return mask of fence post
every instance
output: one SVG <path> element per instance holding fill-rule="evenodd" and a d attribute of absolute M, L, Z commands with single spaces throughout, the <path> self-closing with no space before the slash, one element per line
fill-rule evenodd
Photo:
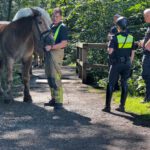
<path fill-rule="evenodd" d="M 79 48 L 79 62 L 82 62 L 82 48 Z M 79 78 L 82 78 L 82 66 L 79 65 Z"/>
<path fill-rule="evenodd" d="M 82 83 L 87 83 L 87 71 L 86 73 L 87 65 L 87 61 L 88 47 L 84 44 L 83 43 L 82 56 L 82 60 L 83 64 L 82 69 Z"/>
<path fill-rule="evenodd" d="M 79 47 L 77 45 L 76 58 L 76 72 L 78 75 L 79 71 L 79 66 L 78 62 L 79 58 Z"/>
<path fill-rule="evenodd" d="M 88 63 L 88 57 L 87 59 L 88 53 L 89 48 L 94 49 L 94 48 L 105 49 L 107 48 L 107 43 L 84 43 L 78 42 L 77 44 L 76 42 L 77 51 L 76 55 L 77 55 L 76 67 L 76 71 L 78 74 L 79 78 L 83 79 L 82 80 L 82 83 L 87 83 L 87 69 L 90 68 L 96 68 L 107 67 L 107 65 L 101 64 L 94 64 Z"/>

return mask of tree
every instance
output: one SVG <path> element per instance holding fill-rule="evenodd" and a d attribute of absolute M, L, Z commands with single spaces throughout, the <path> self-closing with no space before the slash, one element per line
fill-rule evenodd
<path fill-rule="evenodd" d="M 8 15 L 7 20 L 10 20 L 11 9 L 12 5 L 12 0 L 9 0 L 8 3 Z"/>

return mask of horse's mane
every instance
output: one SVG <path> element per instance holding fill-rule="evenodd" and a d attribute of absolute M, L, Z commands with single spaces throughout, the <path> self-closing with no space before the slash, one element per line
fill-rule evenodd
<path fill-rule="evenodd" d="M 23 8 L 21 9 L 17 12 L 12 20 L 12 21 L 16 21 L 22 18 L 26 17 L 33 16 L 33 12 L 32 9 L 39 11 L 44 19 L 46 24 L 48 25 L 46 26 L 50 26 L 50 25 L 52 22 L 50 17 L 48 13 L 43 9 L 39 7 L 35 7 L 31 8 Z"/>

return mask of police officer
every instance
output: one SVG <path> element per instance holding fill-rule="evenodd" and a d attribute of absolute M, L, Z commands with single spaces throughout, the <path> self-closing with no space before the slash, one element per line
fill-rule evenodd
<path fill-rule="evenodd" d="M 128 89 L 127 80 L 129 77 L 131 66 L 134 56 L 133 45 L 134 47 L 134 41 L 133 36 L 129 34 L 126 32 L 127 24 L 127 19 L 124 17 L 119 17 L 117 20 L 116 24 L 117 24 L 118 33 L 114 36 L 112 38 L 108 45 L 108 53 L 110 58 L 111 66 L 110 64 L 109 77 L 109 81 L 107 86 L 106 95 L 106 101 L 105 108 L 102 110 L 109 113 L 111 109 L 110 105 L 114 87 L 119 75 L 121 78 L 121 94 L 120 105 L 118 109 L 116 110 L 124 112 L 125 110 L 124 105 L 125 107 L 125 103 L 127 96 L 127 91 Z"/>
<path fill-rule="evenodd" d="M 142 76 L 145 82 L 146 86 L 146 92 L 144 100 L 141 102 L 144 103 L 150 102 L 150 27 L 148 27 L 144 40 L 142 40 L 139 42 L 139 46 L 143 47 L 143 57 L 142 62 L 143 62 L 142 66 L 143 70 L 142 72 Z M 144 12 L 144 16 L 145 22 L 150 24 L 150 9 L 146 9 Z"/>
<path fill-rule="evenodd" d="M 117 14 L 115 14 L 113 18 L 113 20 L 114 26 L 112 26 L 109 33 L 108 34 L 108 40 L 110 41 L 112 37 L 113 36 L 118 33 L 117 26 L 116 27 L 116 22 L 119 17 L 121 17 L 121 15 Z M 119 81 L 118 83 L 119 77 L 118 75 L 118 79 L 116 82 L 114 89 L 114 91 L 120 90 L 119 89 Z M 109 61 L 111 60 L 108 61 L 110 67 L 110 62 Z"/>
<path fill-rule="evenodd" d="M 50 88 L 51 93 L 51 97 L 52 99 L 47 103 L 45 103 L 45 106 L 51 106 L 55 108 L 53 109 L 62 109 L 63 107 L 63 90 L 61 80 L 61 66 L 63 61 L 64 53 L 64 49 L 67 45 L 68 36 L 67 35 L 67 30 L 66 26 L 62 22 L 62 12 L 60 8 L 55 8 L 53 12 L 53 16 L 52 17 L 53 23 L 51 27 L 54 37 L 55 44 L 53 45 L 46 45 L 45 48 L 47 52 L 50 52 L 50 55 L 48 59 L 45 59 L 45 71 L 48 79 L 48 83 Z M 45 56 L 46 58 L 49 56 Z"/>
<path fill-rule="evenodd" d="M 113 18 L 113 22 L 114 24 L 111 28 L 108 34 L 108 40 L 111 40 L 112 36 L 113 36 L 118 33 L 117 26 L 116 27 L 116 22 L 119 17 L 121 17 L 121 15 L 117 14 L 115 14 Z"/>

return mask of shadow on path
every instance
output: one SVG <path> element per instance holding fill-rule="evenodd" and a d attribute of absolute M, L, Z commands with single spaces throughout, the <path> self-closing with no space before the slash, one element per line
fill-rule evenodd
<path fill-rule="evenodd" d="M 90 149 L 97 150 L 102 150 L 111 149 L 111 147 L 115 147 L 116 149 L 120 149 L 124 146 L 124 149 L 137 149 L 140 145 L 145 139 L 136 133 L 129 131 L 126 133 L 108 125 L 105 122 L 101 123 L 91 124 L 91 119 L 85 116 L 81 115 L 77 113 L 66 110 L 56 112 L 49 108 L 45 108 L 45 109 L 34 104 L 28 104 L 21 102 L 15 102 L 10 105 L 0 104 L 0 140 L 1 150 L 18 150 L 23 149 L 32 150 L 36 149 L 37 150 L 92 150 Z"/>
<path fill-rule="evenodd" d="M 96 106 L 99 104 L 94 95 L 89 94 L 87 90 L 87 86 L 80 83 L 77 78 L 74 78 L 74 72 L 72 68 L 70 72 L 67 66 L 64 69 L 65 74 L 63 75 L 63 79 L 69 79 L 66 83 L 65 89 L 70 95 L 65 96 L 71 99 L 71 103 L 66 107 L 70 110 L 75 110 L 73 111 L 69 111 L 66 109 L 56 112 L 52 108 L 48 107 L 43 108 L 43 103 L 49 94 L 49 89 L 47 84 L 37 84 L 35 79 L 45 79 L 45 76 L 43 70 L 37 70 L 36 75 L 32 77 L 31 84 L 31 89 L 33 96 L 33 101 L 37 103 L 29 104 L 17 101 L 9 105 L 3 104 L 0 100 L 0 150 L 67 150 L 131 150 L 148 149 L 148 144 L 146 137 L 132 128 L 124 127 L 127 124 L 123 124 L 123 127 L 118 125 L 117 122 L 114 126 L 110 123 L 113 119 L 112 115 L 107 114 L 103 116 L 99 112 L 99 107 Z M 118 114 L 112 113 L 113 115 L 120 116 L 132 121 L 136 124 L 136 117 L 130 116 L 126 114 Z M 86 116 L 93 113 L 93 109 L 95 109 L 94 116 L 90 118 Z M 22 92 L 22 88 L 18 88 L 16 92 Z M 116 121 L 120 121 L 118 117 Z M 19 98 L 22 99 L 22 94 Z M 95 123 L 92 122 L 96 119 Z M 73 82 L 69 84 L 72 80 Z M 95 102 L 93 105 L 93 100 Z"/>
<path fill-rule="evenodd" d="M 150 115 L 148 114 L 143 115 L 139 115 L 132 113 L 128 112 L 122 113 L 117 114 L 119 113 L 110 112 L 110 114 L 117 116 L 122 117 L 129 120 L 133 122 L 133 124 L 137 126 L 148 127 L 150 128 L 150 119 L 149 121 Z"/>

